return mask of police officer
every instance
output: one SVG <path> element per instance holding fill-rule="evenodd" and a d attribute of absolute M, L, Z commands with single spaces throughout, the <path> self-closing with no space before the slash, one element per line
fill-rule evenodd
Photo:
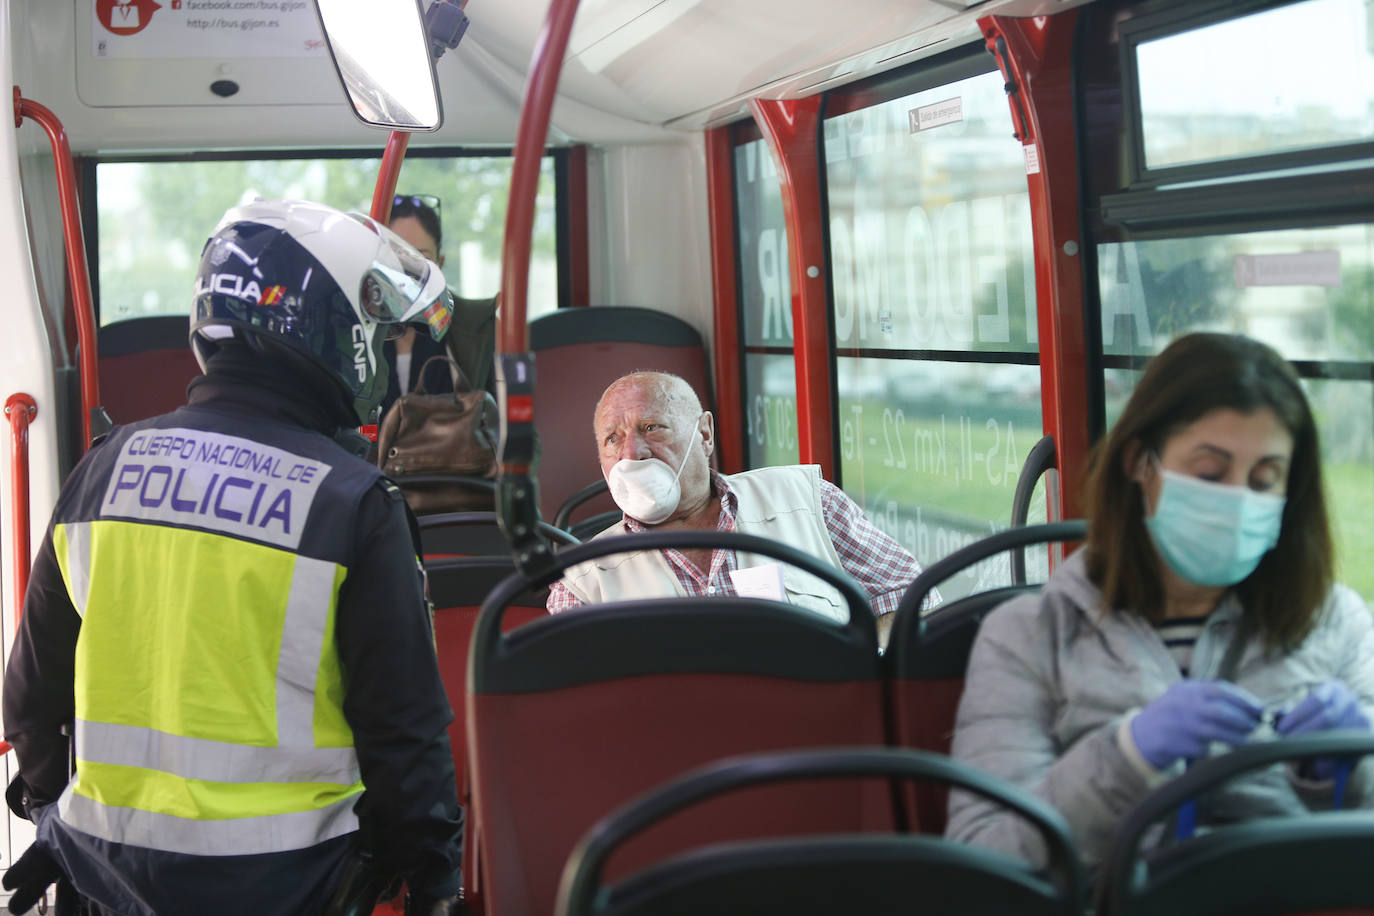
<path fill-rule="evenodd" d="M 439 676 L 409 515 L 400 494 L 373 468 L 340 445 L 340 432 L 372 419 L 385 387 L 384 337 L 417 321 L 441 338 L 451 314 L 442 273 L 411 246 L 373 220 L 304 201 L 261 201 L 229 210 L 202 251 L 190 338 L 204 374 L 190 388 L 186 407 L 117 429 L 88 453 L 66 482 L 35 564 L 4 684 L 4 727 L 19 759 L 8 796 L 12 807 L 37 823 L 37 841 L 4 877 L 17 913 L 32 905 L 63 872 L 83 897 L 118 914 L 317 914 L 360 860 L 384 878 L 403 877 L 410 889 L 407 913 L 446 913 L 458 906 L 461 818 L 446 727 L 453 717 Z M 72 776 L 66 732 L 74 736 Z"/>

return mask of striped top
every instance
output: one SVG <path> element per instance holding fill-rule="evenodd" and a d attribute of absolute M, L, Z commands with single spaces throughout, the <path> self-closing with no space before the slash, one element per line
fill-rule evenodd
<path fill-rule="evenodd" d="M 1208 618 L 1205 616 L 1169 618 L 1154 625 L 1169 652 L 1178 666 L 1183 677 L 1188 677 L 1194 647 Z"/>

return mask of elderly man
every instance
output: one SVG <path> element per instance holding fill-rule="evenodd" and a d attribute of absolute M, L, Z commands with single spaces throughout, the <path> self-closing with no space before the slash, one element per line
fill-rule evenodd
<path fill-rule="evenodd" d="M 737 531 L 772 538 L 817 556 L 850 573 L 869 594 L 884 642 L 892 612 L 921 566 L 903 547 L 872 525 L 848 496 L 822 477 L 816 465 L 762 468 L 735 475 L 712 474 L 709 460 L 715 445 L 713 418 L 686 381 L 669 373 L 635 372 L 613 382 L 599 400 L 593 420 L 602 470 L 624 518 L 597 537 L 657 530 Z M 844 620 L 845 611 L 839 594 L 816 578 L 757 557 L 742 564 L 734 551 L 699 549 L 610 556 L 573 567 L 551 590 L 547 607 L 552 614 L 585 603 L 674 595 L 736 594 L 769 595 Z M 939 603 L 938 595 L 932 593 L 927 606 Z"/>

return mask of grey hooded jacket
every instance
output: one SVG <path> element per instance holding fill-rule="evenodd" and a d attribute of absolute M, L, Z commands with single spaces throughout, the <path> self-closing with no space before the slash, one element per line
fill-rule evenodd
<path fill-rule="evenodd" d="M 1157 774 L 1138 754 L 1123 723 L 1182 676 L 1151 622 L 1132 612 L 1102 612 L 1099 589 L 1086 577 L 1081 551 L 1062 564 L 1039 594 L 1015 598 L 995 610 L 983 623 L 972 651 L 952 748 L 954 758 L 1017 784 L 1052 804 L 1064 815 L 1088 865 L 1099 864 L 1122 817 L 1157 784 L 1182 772 L 1182 763 Z M 1348 587 L 1334 587 L 1312 632 L 1294 652 L 1266 653 L 1258 640 L 1250 640 L 1234 665 L 1232 679 L 1269 706 L 1290 705 L 1323 680 L 1341 679 L 1357 694 L 1374 721 L 1374 622 L 1362 599 Z M 1281 764 L 1239 780 L 1199 802 L 1199 825 L 1330 806 L 1331 784 L 1299 781 L 1291 768 Z M 947 835 L 1044 864 L 1044 850 L 1035 831 L 996 805 L 957 791 L 951 794 Z M 1208 618 L 1193 653 L 1189 676 L 1200 679 L 1218 678 L 1243 610 L 1234 595 L 1228 595 Z M 1349 779 L 1345 806 L 1374 804 L 1374 766 L 1366 759 Z M 1273 736 L 1264 726 L 1251 740 Z"/>

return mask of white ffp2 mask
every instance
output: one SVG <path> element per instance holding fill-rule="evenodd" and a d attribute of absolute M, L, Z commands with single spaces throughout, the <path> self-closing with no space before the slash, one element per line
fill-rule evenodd
<path fill-rule="evenodd" d="M 681 498 L 680 478 L 693 444 L 699 437 L 695 429 L 677 472 L 659 458 L 636 459 L 622 459 L 613 466 L 606 477 L 612 499 L 628 516 L 648 525 L 659 524 L 668 518 L 677 508 Z"/>

